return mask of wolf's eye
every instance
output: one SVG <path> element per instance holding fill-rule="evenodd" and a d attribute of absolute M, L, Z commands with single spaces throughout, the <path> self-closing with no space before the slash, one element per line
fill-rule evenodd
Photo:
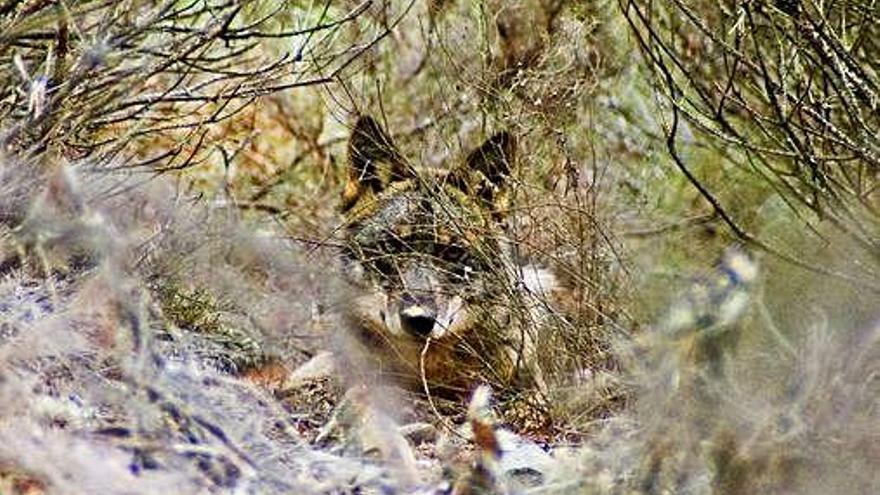
<path fill-rule="evenodd" d="M 377 279 L 383 280 L 388 278 L 389 274 L 393 273 L 394 269 L 392 258 L 383 245 L 373 245 L 369 246 L 359 245 L 354 245 L 347 248 L 343 253 L 343 260 L 346 267 L 346 271 L 355 277 L 361 279 L 367 276 L 374 281 Z"/>
<path fill-rule="evenodd" d="M 386 256 L 375 257 L 371 262 L 372 266 L 373 266 L 378 274 L 384 277 L 386 277 L 392 273 L 393 269 L 393 264 L 390 259 Z"/>
<path fill-rule="evenodd" d="M 469 249 L 458 245 L 447 245 L 438 247 L 436 254 L 447 266 L 450 274 L 457 278 L 467 280 L 476 272 L 476 262 Z"/>
<path fill-rule="evenodd" d="M 448 262 L 458 264 L 467 264 L 470 260 L 470 254 L 468 250 L 462 246 L 452 245 L 448 245 L 444 246 L 438 246 L 436 254 L 438 257 Z"/>

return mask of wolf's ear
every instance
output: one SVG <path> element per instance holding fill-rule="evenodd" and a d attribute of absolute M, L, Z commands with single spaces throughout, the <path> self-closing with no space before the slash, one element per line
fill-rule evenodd
<path fill-rule="evenodd" d="M 342 207 L 343 212 L 353 206 L 360 196 L 368 191 L 379 192 L 393 180 L 398 180 L 402 178 L 407 168 L 402 156 L 394 145 L 389 135 L 384 131 L 376 120 L 369 116 L 361 116 L 357 121 L 352 131 L 348 145 L 348 157 L 349 163 L 348 180 L 343 192 Z"/>
<path fill-rule="evenodd" d="M 495 134 L 470 153 L 464 165 L 452 172 L 451 183 L 469 195 L 480 198 L 488 203 L 497 211 L 502 210 L 505 206 L 510 175 L 514 168 L 516 151 L 516 140 L 513 135 L 506 131 Z"/>

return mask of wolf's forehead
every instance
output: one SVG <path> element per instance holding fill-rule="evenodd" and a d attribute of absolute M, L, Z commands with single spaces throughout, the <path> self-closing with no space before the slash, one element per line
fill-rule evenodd
<path fill-rule="evenodd" d="M 456 236 L 458 232 L 467 226 L 461 206 L 434 196 L 429 192 L 417 191 L 404 192 L 393 196 L 379 199 L 373 206 L 373 212 L 355 225 L 353 240 L 361 244 L 371 244 L 391 237 L 432 236 L 439 234 Z"/>
<path fill-rule="evenodd" d="M 418 221 L 418 217 L 424 217 L 418 199 L 408 194 L 402 194 L 379 201 L 374 206 L 374 211 L 355 226 L 356 230 L 354 240 L 359 243 L 368 244 L 383 239 L 402 226 Z"/>

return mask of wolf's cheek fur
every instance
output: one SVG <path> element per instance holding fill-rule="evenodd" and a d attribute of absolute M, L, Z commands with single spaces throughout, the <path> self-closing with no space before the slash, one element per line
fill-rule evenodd
<path fill-rule="evenodd" d="M 351 300 L 350 311 L 357 322 L 366 330 L 381 338 L 405 336 L 398 323 L 394 324 L 394 313 L 390 307 L 389 295 L 376 289 L 369 291 L 365 291 Z"/>
<path fill-rule="evenodd" d="M 438 324 L 434 331 L 433 338 L 442 338 L 448 335 L 456 335 L 461 329 L 462 323 L 467 320 L 467 306 L 464 300 L 458 296 L 453 296 L 448 302 L 444 312 L 438 315 L 437 322 Z"/>

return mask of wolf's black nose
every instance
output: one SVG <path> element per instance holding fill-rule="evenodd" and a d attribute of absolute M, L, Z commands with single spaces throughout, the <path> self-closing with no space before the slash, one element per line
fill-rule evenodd
<path fill-rule="evenodd" d="M 421 306 L 409 306 L 400 311 L 400 318 L 402 327 L 410 333 L 420 337 L 425 337 L 429 336 L 433 329 L 436 321 L 434 314 Z"/>

